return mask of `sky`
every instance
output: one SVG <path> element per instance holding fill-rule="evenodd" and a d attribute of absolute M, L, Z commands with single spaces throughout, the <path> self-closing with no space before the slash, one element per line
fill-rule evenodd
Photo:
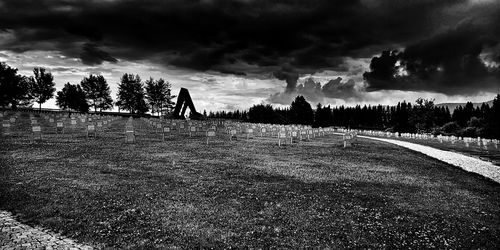
<path fill-rule="evenodd" d="M 75 84 L 89 74 L 103 74 L 111 88 L 112 97 L 116 98 L 119 79 L 125 73 L 138 74 L 143 80 L 163 78 L 171 83 L 173 92 L 177 94 L 181 86 L 188 89 L 198 110 L 225 110 L 246 109 L 255 104 L 266 103 L 279 107 L 288 106 L 297 95 L 303 95 L 311 104 L 336 105 L 377 104 L 392 105 L 403 100 L 412 102 L 421 97 L 440 102 L 489 101 L 500 91 L 500 0 L 324 0 L 144 0 L 0 0 L 0 61 L 19 69 L 20 74 L 31 75 L 34 67 L 44 67 L 53 73 L 58 91 L 67 82 Z M 41 107 L 56 108 L 53 98 Z"/>

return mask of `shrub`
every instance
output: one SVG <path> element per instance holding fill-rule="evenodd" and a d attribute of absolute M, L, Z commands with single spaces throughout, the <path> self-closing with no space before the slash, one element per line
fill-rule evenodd
<path fill-rule="evenodd" d="M 461 128 L 460 127 L 456 122 L 451 122 L 444 124 L 441 129 L 444 133 L 449 134 L 455 134 L 459 133 Z"/>

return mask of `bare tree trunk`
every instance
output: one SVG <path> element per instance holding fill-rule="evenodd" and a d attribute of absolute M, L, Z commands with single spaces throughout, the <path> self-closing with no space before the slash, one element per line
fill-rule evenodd
<path fill-rule="evenodd" d="M 41 102 L 39 102 L 39 113 L 41 113 Z"/>

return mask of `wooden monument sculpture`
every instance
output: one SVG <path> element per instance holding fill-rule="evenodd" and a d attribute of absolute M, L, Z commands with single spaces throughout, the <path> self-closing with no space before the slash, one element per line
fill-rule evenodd
<path fill-rule="evenodd" d="M 173 118 L 178 119 L 184 119 L 185 112 L 187 108 L 188 106 L 191 112 L 190 118 L 193 119 L 203 119 L 204 117 L 203 115 L 197 112 L 190 96 L 189 91 L 185 88 L 181 88 L 179 94 L 177 98 L 177 102 L 174 110 L 173 117 Z"/>

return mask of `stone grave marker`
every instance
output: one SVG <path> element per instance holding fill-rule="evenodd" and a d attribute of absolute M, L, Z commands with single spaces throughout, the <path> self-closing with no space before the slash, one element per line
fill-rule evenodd
<path fill-rule="evenodd" d="M 266 133 L 267 132 L 266 128 L 261 128 L 261 131 L 260 136 L 263 137 Z"/>
<path fill-rule="evenodd" d="M 4 135 L 8 135 L 12 132 L 10 131 L 11 127 L 10 120 L 4 120 L 2 124 L 2 134 Z"/>
<path fill-rule="evenodd" d="M 285 141 L 286 139 L 286 132 L 282 131 L 281 130 L 278 134 L 278 144 L 279 148 L 281 146 L 281 142 L 282 140 Z"/>
<path fill-rule="evenodd" d="M 231 141 L 233 137 L 237 140 L 237 130 L 233 128 L 232 129 L 231 128 L 229 132 L 230 138 Z"/>
<path fill-rule="evenodd" d="M 127 143 L 134 143 L 136 142 L 135 133 L 134 127 L 131 125 L 126 125 L 125 132 L 125 139 Z"/>
<path fill-rule="evenodd" d="M 352 134 L 348 133 L 344 133 L 346 134 L 343 134 L 343 138 L 344 146 L 343 144 L 344 148 L 346 148 L 352 146 Z"/>
<path fill-rule="evenodd" d="M 16 122 L 16 118 L 14 117 L 12 117 L 9 119 L 11 124 L 15 123 Z"/>
<path fill-rule="evenodd" d="M 291 139 L 290 143 L 293 143 L 293 138 L 298 138 L 299 134 L 298 136 L 298 132 L 297 130 L 293 130 L 291 133 L 290 139 Z"/>
<path fill-rule="evenodd" d="M 191 137 L 193 133 L 196 134 L 197 128 L 195 126 L 191 126 L 189 129 L 189 136 Z"/>
<path fill-rule="evenodd" d="M 486 150 L 488 149 L 488 143 L 489 141 L 488 140 L 483 138 L 482 141 L 483 149 Z"/>
<path fill-rule="evenodd" d="M 299 131 L 299 140 L 304 140 L 307 135 L 307 131 L 302 129 L 302 130 Z"/>
<path fill-rule="evenodd" d="M 180 135 L 182 133 L 185 128 L 185 127 L 184 123 L 179 123 L 179 131 L 178 131 Z"/>
<path fill-rule="evenodd" d="M 38 140 L 42 140 L 42 131 L 40 126 L 39 125 L 35 125 L 33 126 L 32 127 L 32 135 L 33 141 Z"/>
<path fill-rule="evenodd" d="M 64 126 L 62 121 L 57 121 L 56 126 L 56 133 L 64 133 Z"/>
<path fill-rule="evenodd" d="M 158 122 L 160 123 L 156 123 L 156 133 L 162 132 L 163 131 L 163 127 L 162 123 Z"/>
<path fill-rule="evenodd" d="M 86 135 L 87 140 L 91 137 L 97 138 L 97 136 L 96 129 L 94 124 L 88 124 L 87 127 L 87 137 Z"/>
<path fill-rule="evenodd" d="M 209 130 L 206 132 L 207 136 L 207 146 L 209 143 L 209 138 L 213 138 L 217 135 L 216 134 L 215 130 Z"/>
<path fill-rule="evenodd" d="M 162 137 L 164 142 L 166 138 L 166 135 L 170 135 L 171 131 L 171 128 L 167 126 L 163 127 Z"/>
<path fill-rule="evenodd" d="M 77 125 L 77 120 L 73 118 L 72 118 L 70 122 L 71 126 L 74 127 Z"/>
<path fill-rule="evenodd" d="M 248 128 L 246 131 L 247 137 L 248 140 L 250 137 L 253 138 L 253 129 L 252 128 Z"/>

